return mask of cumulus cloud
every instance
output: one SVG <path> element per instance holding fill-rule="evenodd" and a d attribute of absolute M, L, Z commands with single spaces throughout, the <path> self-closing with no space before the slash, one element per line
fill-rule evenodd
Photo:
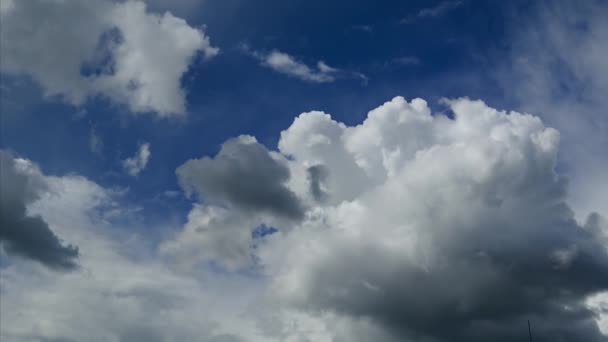
<path fill-rule="evenodd" d="M 182 19 L 175 17 L 171 13 L 157 14 L 148 12 L 145 3 L 131 0 L 118 2 L 102 0 L 88 1 L 56 1 L 27 0 L 3 4 L 0 13 L 2 22 L 1 41 L 1 72 L 10 74 L 26 75 L 39 83 L 46 97 L 59 97 L 72 105 L 82 105 L 91 97 L 102 96 L 118 104 L 126 105 L 131 112 L 155 112 L 161 116 L 185 113 L 185 95 L 180 82 L 192 59 L 200 52 L 206 57 L 213 57 L 219 50 L 211 45 L 208 37 L 199 29 L 191 27 Z"/>
<path fill-rule="evenodd" d="M 79 252 L 78 248 L 72 245 L 65 245 L 60 239 L 50 228 L 47 222 L 42 217 L 28 213 L 28 206 L 49 190 L 46 181 L 37 166 L 27 160 L 13 157 L 10 153 L 0 150 L 0 244 L 6 253 L 19 256 L 36 261 L 52 269 L 65 270 L 72 270 L 76 268 Z"/>
<path fill-rule="evenodd" d="M 431 112 L 425 100 L 396 98 L 369 112 L 367 119 L 358 126 L 348 126 L 321 112 L 302 113 L 281 135 L 278 153 L 265 151 L 250 136 L 229 140 L 215 158 L 205 158 L 197 172 L 188 172 L 189 184 L 199 184 L 199 192 L 227 200 L 229 195 L 208 190 L 214 183 L 221 187 L 241 179 L 267 185 L 267 172 L 241 171 L 259 169 L 258 164 L 238 160 L 267 160 L 269 154 L 288 166 L 291 176 L 281 178 L 281 185 L 305 203 L 306 213 L 298 220 L 268 222 L 268 218 L 251 215 L 250 207 L 227 202 L 228 208 L 204 201 L 194 206 L 182 232 L 164 244 L 163 250 L 190 263 L 215 262 L 231 270 L 254 267 L 269 281 L 264 303 L 266 315 L 258 318 L 263 333 L 276 339 L 287 336 L 324 341 L 348 340 L 353 341 L 456 341 L 515 340 L 525 332 L 527 319 L 533 322 L 536 341 L 554 341 L 564 337 L 575 340 L 605 341 L 596 319 L 602 310 L 595 297 L 608 288 L 608 252 L 605 246 L 605 221 L 597 214 L 591 215 L 586 225 L 579 225 L 567 203 L 567 181 L 555 171 L 560 134 L 535 117 L 524 113 L 497 111 L 484 103 L 463 98 L 443 101 L 455 115 L 453 119 Z M 252 227 L 262 224 L 274 226 L 279 230 L 256 244 L 251 235 Z M 196 169 L 187 163 L 177 171 L 183 183 L 185 170 Z M 238 187 L 265 194 L 265 188 L 246 185 Z M 202 178 L 220 173 L 224 176 L 201 182 Z M 260 152 L 248 152 L 254 145 Z M 250 193 L 238 198 L 254 198 Z"/>
<path fill-rule="evenodd" d="M 135 177 L 139 175 L 139 173 L 145 169 L 151 156 L 150 145 L 149 143 L 144 143 L 139 146 L 138 150 L 134 156 L 126 159 L 123 162 L 123 167 L 126 172 L 130 175 Z"/>
<path fill-rule="evenodd" d="M 285 184 L 290 179 L 290 172 L 284 160 L 278 156 L 271 153 L 252 136 L 241 136 L 240 137 L 226 141 L 215 158 L 204 158 L 190 160 L 176 170 L 181 185 L 189 194 L 196 192 L 207 201 L 224 203 L 246 211 L 263 212 L 291 219 L 302 219 L 304 210 L 303 205 L 296 196 Z"/>
<path fill-rule="evenodd" d="M 588 227 L 579 226 L 566 202 L 566 181 L 554 172 L 559 138 L 557 131 L 545 127 L 538 118 L 526 114 L 500 112 L 479 101 L 464 99 L 445 101 L 456 115 L 453 120 L 440 115 L 432 116 L 425 101 L 418 99 L 408 103 L 402 98 L 396 98 L 371 112 L 361 126 L 347 127 L 321 114 L 303 114 L 281 135 L 280 149 L 290 151 L 296 163 L 319 162 L 322 155 L 331 180 L 337 169 L 330 161 L 340 156 L 351 172 L 339 171 L 339 175 L 361 172 L 367 181 L 351 182 L 349 197 L 340 189 L 327 191 L 332 205 L 321 206 L 302 223 L 285 234 L 269 237 L 271 246 L 260 250 L 261 259 L 274 282 L 273 290 L 284 300 L 308 313 L 331 312 L 347 317 L 369 319 L 399 340 L 460 341 L 515 340 L 524 332 L 528 318 L 534 322 L 536 340 L 553 341 L 565 337 L 588 341 L 604 341 L 606 337 L 599 332 L 594 313 L 585 303 L 586 298 L 608 288 L 608 257 L 605 246 Z M 300 127 L 318 127 L 303 134 Z"/>
<path fill-rule="evenodd" d="M 189 212 L 187 222 L 180 233 L 174 239 L 164 242 L 161 246 L 160 250 L 162 254 L 177 262 L 180 269 L 191 270 L 202 262 L 214 263 L 224 269 L 231 271 L 241 270 L 252 266 L 254 261 L 252 229 L 258 224 L 258 220 L 248 215 L 236 214 L 225 208 L 214 206 L 206 206 L 198 204 Z"/>
<path fill-rule="evenodd" d="M 27 209 L 82 247 L 81 269 L 62 279 L 13 264 L 0 273 L 3 289 L 0 338 L 9 341 L 44 339 L 88 341 L 97 339 L 173 341 L 177 340 L 318 341 L 435 341 L 512 341 L 524 336 L 530 319 L 536 341 L 606 341 L 595 320 L 606 309 L 598 295 L 608 287 L 607 221 L 598 214 L 591 215 L 584 226 L 577 223 L 567 203 L 567 182 L 555 169 L 560 134 L 532 115 L 494 110 L 482 102 L 464 98 L 443 101 L 455 115 L 451 118 L 432 112 L 424 100 L 396 98 L 370 111 L 364 123 L 351 127 L 322 112 L 302 113 L 281 135 L 277 152 L 268 150 L 249 135 L 227 140 L 216 156 L 190 160 L 176 170 L 184 191 L 199 195 L 181 232 L 149 249 L 150 237 L 138 235 L 107 218 L 106 208 L 128 211 L 110 192 L 79 176 L 43 178 L 51 190 Z M 258 237 L 253 233 L 258 226 L 277 228 L 273 234 Z M 286 209 L 297 202 L 297 216 Z M 277 197 L 291 205 L 277 204 Z M 166 263 L 167 256 L 178 261 Z"/>
<path fill-rule="evenodd" d="M 250 336 L 256 339 L 256 332 L 252 331 L 251 324 L 239 318 L 243 304 L 252 301 L 249 297 L 258 286 L 253 282 L 244 282 L 241 278 L 226 279 L 218 275 L 199 280 L 200 274 L 177 274 L 148 251 L 149 235 L 141 236 L 135 233 L 130 223 L 122 221 L 131 204 L 122 200 L 118 192 L 103 188 L 97 184 L 79 176 L 73 176 L 43 177 L 49 189 L 31 208 L 32 213 L 41 217 L 62 235 L 68 236 L 82 248 L 78 269 L 59 276 L 55 273 L 45 272 L 14 260 L 3 264 L 0 279 L 2 286 L 2 304 L 0 308 L 0 340 L 9 342 L 32 341 L 203 341 L 241 341 Z M 108 210 L 115 212 L 113 222 L 106 219 Z"/>

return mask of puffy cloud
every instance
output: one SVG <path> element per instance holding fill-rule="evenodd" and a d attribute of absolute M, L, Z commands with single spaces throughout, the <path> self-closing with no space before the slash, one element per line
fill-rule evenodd
<path fill-rule="evenodd" d="M 592 230 L 578 225 L 566 202 L 566 181 L 554 172 L 559 138 L 557 131 L 545 127 L 538 118 L 526 114 L 500 112 L 479 101 L 464 99 L 445 101 L 456 115 L 453 120 L 440 115 L 432 116 L 425 102 L 418 99 L 409 103 L 400 97 L 370 112 L 363 125 L 348 127 L 321 113 L 303 113 L 281 137 L 280 149 L 293 155 L 293 163 L 322 163 L 328 170 L 328 182 L 349 182 L 351 186 L 328 186 L 328 201 L 302 222 L 284 233 L 269 236 L 269 243 L 259 250 L 261 261 L 274 283 L 272 289 L 283 301 L 311 314 L 329 312 L 354 319 L 367 319 L 399 340 L 457 341 L 514 340 L 524 332 L 528 318 L 533 322 L 536 341 L 554 341 L 563 338 L 590 341 L 603 341 L 607 338 L 598 330 L 594 312 L 585 302 L 588 297 L 608 288 L 608 255 L 605 247 Z M 359 173 L 359 182 L 341 179 Z M 344 188 L 352 190 L 346 197 Z"/>
<path fill-rule="evenodd" d="M 186 190 L 208 195 L 213 201 L 195 205 L 182 232 L 160 248 L 186 263 L 215 262 L 232 271 L 252 266 L 270 282 L 261 306 L 267 314 L 256 316 L 259 332 L 272 339 L 311 339 L 321 341 L 401 341 L 405 340 L 456 341 L 514 340 L 525 333 L 527 319 L 532 321 L 536 340 L 551 341 L 562 339 L 605 341 L 596 319 L 603 309 L 601 292 L 608 289 L 608 256 L 605 244 L 605 223 L 599 215 L 592 215 L 585 226 L 578 225 L 567 203 L 566 180 L 555 171 L 560 134 L 547 126 L 538 118 L 524 113 L 498 111 L 481 102 L 464 99 L 442 101 L 454 114 L 454 120 L 440 114 L 433 115 L 424 100 L 397 97 L 370 112 L 362 125 L 348 126 L 321 112 L 302 113 L 281 135 L 278 153 L 266 151 L 251 136 L 228 140 L 216 157 L 197 160 L 198 169 L 186 163 L 177 171 Z M 223 193 L 233 181 L 248 180 L 238 188 L 266 194 L 266 187 L 253 187 L 248 183 L 267 184 L 269 171 L 261 172 L 258 164 L 268 164 L 270 158 L 288 166 L 290 177 L 270 177 L 301 200 L 307 212 L 298 220 L 269 220 L 237 200 L 254 196 L 232 196 Z M 269 224 L 279 231 L 256 242 L 251 235 L 253 227 L 261 224 Z M 228 207 L 216 207 L 218 198 Z"/>
<path fill-rule="evenodd" d="M 241 136 L 225 141 L 215 158 L 204 157 L 187 161 L 176 170 L 180 184 L 189 196 L 196 192 L 204 204 L 198 204 L 190 211 L 187 222 L 181 232 L 161 246 L 161 252 L 176 261 L 180 268 L 192 268 L 202 262 L 213 263 L 229 271 L 243 270 L 255 266 L 255 249 L 254 232 L 256 227 L 266 224 L 272 227 L 277 224 L 302 220 L 306 209 L 305 201 L 297 197 L 287 184 L 290 180 L 291 176 L 287 161 L 281 154 L 270 152 L 252 136 Z"/>
<path fill-rule="evenodd" d="M 27 160 L 14 157 L 6 151 L 0 150 L 0 244 L 8 254 L 16 255 L 39 262 L 48 267 L 60 270 L 74 270 L 77 266 L 78 250 L 75 246 L 63 244 L 44 219 L 28 212 L 27 206 L 39 199 L 41 195 L 49 191 L 47 183 L 37 166 Z"/>
<path fill-rule="evenodd" d="M 271 153 L 252 136 L 241 136 L 240 137 L 226 141 L 215 158 L 205 158 L 189 160 L 176 170 L 181 186 L 190 194 L 196 191 L 201 197 L 210 202 L 218 202 L 230 205 L 243 210 L 254 212 L 263 212 L 290 219 L 302 219 L 304 210 L 303 205 L 291 190 L 287 188 L 285 184 L 290 178 L 290 172 L 285 161 L 278 156 Z"/>
<path fill-rule="evenodd" d="M 0 278 L 2 286 L 2 304 L 0 308 L 0 340 L 10 342 L 33 341 L 225 341 L 241 341 L 250 336 L 257 339 L 251 324 L 238 316 L 259 286 L 253 281 L 244 282 L 240 277 L 226 278 L 219 274 L 177 273 L 163 263 L 149 247 L 149 236 L 135 233 L 130 222 L 124 221 L 131 204 L 125 202 L 118 191 L 106 189 L 80 176 L 66 176 L 54 177 L 44 176 L 49 190 L 30 206 L 32 214 L 41 217 L 61 235 L 69 237 L 83 249 L 79 258 L 79 268 L 67 274 L 49 272 L 12 258 L 3 263 Z"/>
<path fill-rule="evenodd" d="M 599 215 L 591 215 L 584 227 L 578 224 L 566 202 L 566 180 L 554 171 L 560 135 L 536 117 L 524 113 L 498 111 L 481 102 L 462 99 L 444 101 L 454 114 L 454 120 L 432 112 L 421 98 L 410 101 L 398 97 L 371 111 L 361 125 L 347 126 L 320 112 L 302 113 L 281 135 L 277 152 L 268 151 L 252 137 L 243 136 L 227 141 L 216 156 L 188 161 L 176 171 L 185 191 L 199 193 L 200 203 L 195 204 L 181 233 L 153 247 L 149 237 L 123 228 L 120 213 L 129 209 L 111 192 L 79 176 L 43 177 L 50 190 L 27 208 L 82 248 L 81 268 L 61 277 L 12 260 L 1 272 L 2 296 L 0 337 L 3 341 L 52 340 L 138 340 L 357 341 L 511 341 L 526 335 L 526 320 L 531 320 L 536 341 L 605 341 L 595 319 L 605 309 L 600 292 L 608 288 L 608 252 L 604 243 L 607 225 Z M 300 204 L 300 214 L 294 217 L 267 197 L 277 196 Z M 273 234 L 256 238 L 251 230 L 260 225 L 279 229 Z M 165 256 L 176 257 L 178 268 L 164 260 Z"/>
<path fill-rule="evenodd" d="M 150 147 L 149 143 L 144 143 L 139 146 L 138 150 L 134 156 L 126 159 L 123 162 L 123 167 L 128 174 L 135 177 L 139 175 L 139 173 L 145 169 L 150 158 L 151 154 Z"/>
<path fill-rule="evenodd" d="M 209 39 L 201 30 L 191 27 L 183 20 L 167 12 L 161 15 L 148 12 L 144 3 L 140 1 L 126 1 L 118 2 L 102 0 L 88 1 L 58 1 L 24 0 L 3 5 L 0 12 L 3 25 L 0 36 L 2 47 L 0 54 L 2 60 L 1 71 L 5 73 L 27 75 L 39 83 L 47 97 L 59 96 L 69 103 L 80 106 L 90 97 L 103 96 L 116 103 L 125 105 L 133 112 L 155 112 L 161 116 L 185 113 L 185 95 L 180 83 L 181 78 L 194 56 L 201 51 L 205 57 L 213 57 L 219 50 L 211 45 Z"/>
<path fill-rule="evenodd" d="M 253 265 L 253 244 L 252 229 L 259 224 L 254 218 L 244 215 L 235 214 L 224 208 L 212 206 L 195 205 L 188 215 L 188 220 L 183 229 L 174 239 L 164 242 L 160 249 L 162 254 L 170 257 L 177 262 L 180 269 L 188 270 L 198 266 L 201 262 L 214 263 L 226 270 L 232 271 L 241 270 Z"/>

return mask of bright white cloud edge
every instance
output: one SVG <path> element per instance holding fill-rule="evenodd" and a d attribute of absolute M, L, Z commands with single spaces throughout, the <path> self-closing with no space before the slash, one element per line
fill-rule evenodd
<path fill-rule="evenodd" d="M 1 71 L 6 74 L 27 75 L 40 85 L 45 97 L 58 97 L 68 103 L 78 106 L 83 105 L 90 99 L 100 96 L 125 107 L 133 113 L 153 112 L 161 118 L 186 114 L 185 91 L 181 85 L 181 78 L 196 55 L 200 53 L 206 58 L 214 57 L 220 50 L 210 44 L 210 40 L 201 29 L 190 26 L 186 21 L 167 12 L 161 14 L 149 13 L 144 2 L 132 0 L 120 2 L 106 0 L 84 1 L 71 0 L 65 1 L 24 0 L 16 2 L 3 2 L 0 12 L 2 22 L 1 41 Z M 93 70 L 83 74 L 83 67 L 88 66 Z"/>

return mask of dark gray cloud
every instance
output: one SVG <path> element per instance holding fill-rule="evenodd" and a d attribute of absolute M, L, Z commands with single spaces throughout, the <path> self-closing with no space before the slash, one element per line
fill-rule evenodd
<path fill-rule="evenodd" d="M 307 170 L 309 183 L 310 192 L 314 199 L 318 201 L 323 201 L 327 198 L 327 193 L 323 189 L 324 184 L 329 176 L 329 172 L 328 168 L 321 164 L 320 164 L 309 167 Z"/>
<path fill-rule="evenodd" d="M 292 219 L 302 219 L 304 212 L 304 207 L 295 194 L 284 185 L 290 179 L 290 172 L 286 165 L 272 158 L 268 150 L 252 137 L 242 136 L 226 141 L 222 146 L 221 150 L 215 158 L 204 158 L 190 160 L 176 170 L 181 186 L 188 192 L 197 191 L 205 200 L 223 202 L 244 210 L 265 212 Z"/>
<path fill-rule="evenodd" d="M 63 245 L 59 238 L 53 233 L 46 222 L 40 217 L 28 215 L 26 208 L 27 204 L 37 199 L 41 192 L 45 191 L 46 185 L 42 177 L 31 170 L 20 169 L 17 161 L 8 153 L 0 150 L 0 244 L 7 253 L 31 259 L 39 262 L 50 268 L 66 270 L 74 269 L 77 265 L 76 260 L 78 256 L 78 248 L 71 245 Z M 24 163 L 23 167 L 33 167 Z"/>
<path fill-rule="evenodd" d="M 410 338 L 416 341 L 457 342 L 472 341 L 516 341 L 526 337 L 527 320 L 532 320 L 536 342 L 577 341 L 598 342 L 607 340 L 598 329 L 594 313 L 584 305 L 585 297 L 608 289 L 608 256 L 605 248 L 591 233 L 584 230 L 566 215 L 560 214 L 570 210 L 562 205 L 556 205 L 548 211 L 550 219 L 526 222 L 522 220 L 485 222 L 479 224 L 492 224 L 505 234 L 482 235 L 479 227 L 471 227 L 471 233 L 437 242 L 435 248 L 442 251 L 440 266 L 428 268 L 401 260 L 375 246 L 364 244 L 336 252 L 336 257 L 327 260 L 316 269 L 314 278 L 306 283 L 311 285 L 305 306 L 314 311 L 331 310 L 348 316 L 372 319 L 402 338 Z M 538 230 L 539 224 L 546 233 L 527 235 L 525 231 Z"/>

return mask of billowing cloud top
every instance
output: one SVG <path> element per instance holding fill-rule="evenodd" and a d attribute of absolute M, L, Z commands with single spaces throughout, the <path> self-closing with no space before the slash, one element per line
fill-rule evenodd
<path fill-rule="evenodd" d="M 208 37 L 199 29 L 191 27 L 183 20 L 167 12 L 161 15 L 148 12 L 145 3 L 140 1 L 57 1 L 25 0 L 3 2 L 0 12 L 2 23 L 0 38 L 2 48 L 0 52 L 2 72 L 28 75 L 41 85 L 46 96 L 57 96 L 74 105 L 81 105 L 90 97 L 103 96 L 118 104 L 125 105 L 133 112 L 155 112 L 161 116 L 185 113 L 185 96 L 180 81 L 190 62 L 199 51 L 207 58 L 218 54 L 218 49 L 212 46 Z"/>
<path fill-rule="evenodd" d="M 528 319 L 533 323 L 535 340 L 544 342 L 564 340 L 599 342 L 606 340 L 595 321 L 603 306 L 596 295 L 608 289 L 607 225 L 605 219 L 594 213 L 583 226 L 576 222 L 566 200 L 566 180 L 554 171 L 560 134 L 532 115 L 496 110 L 479 101 L 464 98 L 444 101 L 454 115 L 453 119 L 439 113 L 432 114 L 425 100 L 396 98 L 371 111 L 361 125 L 348 126 L 321 112 L 302 113 L 281 135 L 277 152 L 269 150 L 249 135 L 227 140 L 216 156 L 190 160 L 176 170 L 182 188 L 198 197 L 181 232 L 159 244 L 158 253 L 143 261 L 127 252 L 144 248 L 147 243 L 136 236 L 112 238 L 108 221 L 126 210 L 103 194 L 104 201 L 89 199 L 108 192 L 86 180 L 70 177 L 38 177 L 58 194 L 33 203 L 31 210 L 82 246 L 82 269 L 48 289 L 35 287 L 30 276 L 12 265 L 1 275 L 9 294 L 2 313 L 3 335 L 18 341 L 43 335 L 66 340 L 91 340 L 71 323 L 91 324 L 94 336 L 133 340 L 154 338 L 165 341 L 200 335 L 203 342 L 221 339 L 255 341 L 300 340 L 331 341 L 513 341 L 525 336 Z M 30 321 L 11 313 L 29 307 Z M 96 327 L 101 320 L 113 329 L 108 332 Z M 49 323 L 35 327 L 36 317 L 44 317 Z M 25 286 L 36 298 L 14 289 Z M 68 303 L 65 310 L 50 305 L 57 302 Z M 151 309 L 162 316 L 146 319 Z M 28 202 L 27 192 L 20 191 L 22 202 Z M 255 234 L 261 226 L 271 235 Z M 86 231 L 72 225 L 86 225 Z"/>
<path fill-rule="evenodd" d="M 302 113 L 282 135 L 278 146 L 292 172 L 282 170 L 265 149 L 249 136 L 228 141 L 215 159 L 204 158 L 186 163 L 178 171 L 183 184 L 211 197 L 220 197 L 233 204 L 228 211 L 211 203 L 198 205 L 191 213 L 185 231 L 166 247 L 171 251 L 197 250 L 196 245 L 207 253 L 187 253 L 192 259 L 215 260 L 220 264 L 242 266 L 252 254 L 269 277 L 274 299 L 313 316 L 325 311 L 354 320 L 365 319 L 397 340 L 459 341 L 516 340 L 529 319 L 544 322 L 534 332 L 538 341 L 556 341 L 561 335 L 587 341 L 604 341 L 585 298 L 608 288 L 608 258 L 595 217 L 584 227 L 579 226 L 565 201 L 566 181 L 554 171 L 559 139 L 558 131 L 545 127 L 539 118 L 522 113 L 497 111 L 481 102 L 467 99 L 443 100 L 454 114 L 454 120 L 440 114 L 432 115 L 425 100 L 396 98 L 371 111 L 364 123 L 348 127 L 322 112 Z M 294 222 L 255 219 L 250 209 L 266 210 L 281 207 L 263 199 L 274 198 L 286 205 L 295 201 L 292 191 L 307 207 L 307 213 Z M 260 223 L 274 224 L 281 230 L 252 251 L 251 228 Z M 211 253 L 212 240 L 227 253 Z"/>

